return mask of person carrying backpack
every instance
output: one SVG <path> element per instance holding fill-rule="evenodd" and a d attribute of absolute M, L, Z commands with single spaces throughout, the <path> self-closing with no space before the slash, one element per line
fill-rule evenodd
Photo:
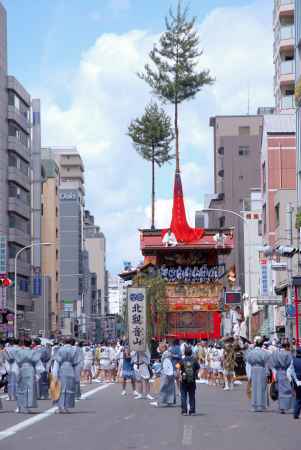
<path fill-rule="evenodd" d="M 187 415 L 188 411 L 187 402 L 189 396 L 189 415 L 195 414 L 195 403 L 196 381 L 197 375 L 200 368 L 199 364 L 196 359 L 192 355 L 192 351 L 191 347 L 186 347 L 184 357 L 182 361 L 178 365 L 178 369 L 180 373 L 180 377 L 181 383 L 180 382 L 181 400 L 181 415 Z"/>

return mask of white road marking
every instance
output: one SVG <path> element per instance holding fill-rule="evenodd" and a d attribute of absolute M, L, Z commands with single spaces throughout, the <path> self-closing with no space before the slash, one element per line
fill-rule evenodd
<path fill-rule="evenodd" d="M 230 426 L 225 430 L 229 429 L 230 429 L 230 430 L 239 428 L 239 425 L 237 424 L 235 424 Z"/>
<path fill-rule="evenodd" d="M 129 420 L 135 417 L 135 414 L 130 414 L 132 415 L 126 416 L 125 415 L 124 420 Z"/>
<path fill-rule="evenodd" d="M 57 411 L 58 407 L 52 407 L 44 412 L 23 421 L 19 423 L 0 432 L 0 441 L 9 437 L 47 418 L 53 415 Z M 99 387 L 87 392 L 81 396 L 83 400 L 110 386 L 110 383 Z"/>
<path fill-rule="evenodd" d="M 183 446 L 190 446 L 192 443 L 192 435 L 193 429 L 192 425 L 184 425 L 184 427 L 182 443 Z"/>

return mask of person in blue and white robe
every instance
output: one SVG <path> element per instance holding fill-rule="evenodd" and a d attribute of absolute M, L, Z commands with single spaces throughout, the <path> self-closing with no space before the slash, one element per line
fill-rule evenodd
<path fill-rule="evenodd" d="M 290 351 L 288 351 L 289 347 L 289 344 L 283 344 L 282 348 L 278 351 L 274 351 L 271 356 L 270 364 L 275 373 L 275 377 L 277 384 L 279 395 L 278 399 L 280 412 L 283 414 L 292 408 L 292 390 L 290 382 L 287 375 L 287 370 L 290 366 L 292 361 L 292 355 Z"/>
<path fill-rule="evenodd" d="M 267 379 L 270 357 L 271 357 L 270 353 L 262 349 L 263 342 L 260 337 L 256 337 L 254 343 L 255 346 L 254 349 L 248 351 L 246 355 L 246 360 L 249 365 L 250 369 L 250 374 L 249 374 L 252 387 L 252 412 L 262 412 L 266 410 L 267 406 Z"/>

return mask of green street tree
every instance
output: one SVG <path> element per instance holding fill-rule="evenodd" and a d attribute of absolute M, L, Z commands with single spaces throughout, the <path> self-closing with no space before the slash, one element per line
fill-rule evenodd
<path fill-rule="evenodd" d="M 160 167 L 165 163 L 174 158 L 171 144 L 174 139 L 174 134 L 170 118 L 163 109 L 160 109 L 156 103 L 151 103 L 145 107 L 145 111 L 141 118 L 138 118 L 132 121 L 128 129 L 128 134 L 132 140 L 134 148 L 144 159 L 152 162 L 152 211 L 151 228 L 155 230 L 155 163 Z"/>
<path fill-rule="evenodd" d="M 176 142 L 176 171 L 180 172 L 179 143 L 178 114 L 178 105 L 185 100 L 193 99 L 203 86 L 212 84 L 214 80 L 210 75 L 209 70 L 199 70 L 199 59 L 203 52 L 200 49 L 200 44 L 199 35 L 195 26 L 196 18 L 188 19 L 188 7 L 183 8 L 181 0 L 179 0 L 176 13 L 169 9 L 169 17 L 165 17 L 166 31 L 161 35 L 158 46 L 155 44 L 149 55 L 153 65 L 145 64 L 145 72 L 137 75 L 149 84 L 153 92 L 159 99 L 165 103 L 170 103 L 174 105 L 174 122 Z"/>

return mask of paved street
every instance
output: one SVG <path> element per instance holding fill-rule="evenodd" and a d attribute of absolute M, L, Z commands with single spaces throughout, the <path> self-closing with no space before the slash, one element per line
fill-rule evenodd
<path fill-rule="evenodd" d="M 194 417 L 181 417 L 179 408 L 165 409 L 151 407 L 145 400 L 134 401 L 131 395 L 120 397 L 120 385 L 105 386 L 94 384 L 90 387 L 82 389 L 87 398 L 78 402 L 75 411 L 72 415 L 54 415 L 50 402 L 40 402 L 40 412 L 29 416 L 13 414 L 14 404 L 5 401 L 5 408 L 10 411 L 0 413 L 0 448 L 7 450 L 51 450 L 55 449 L 60 450 L 125 450 L 129 449 L 172 450 L 186 449 L 203 450 L 300 450 L 300 429 L 301 421 L 294 421 L 291 414 L 282 417 L 276 410 L 273 403 L 273 410 L 267 413 L 252 414 L 244 392 L 245 386 L 238 386 L 234 392 L 225 392 L 218 388 L 209 388 L 203 385 L 198 385 L 198 415 Z M 48 410 L 43 414 L 38 413 Z"/>

